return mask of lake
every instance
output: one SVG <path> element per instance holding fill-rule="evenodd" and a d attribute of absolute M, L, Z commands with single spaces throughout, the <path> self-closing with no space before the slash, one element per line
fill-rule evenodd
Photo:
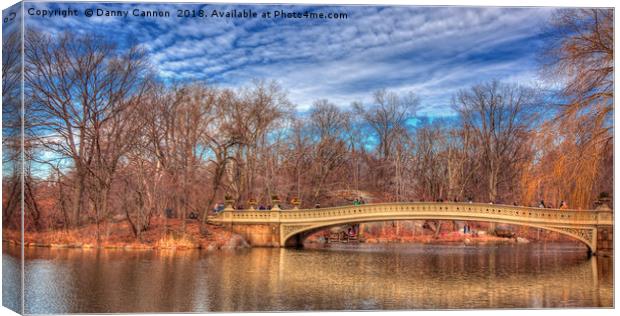
<path fill-rule="evenodd" d="M 208 252 L 197 250 L 177 251 L 25 248 L 25 304 L 27 313 L 91 313 L 250 311 L 320 310 L 373 310 L 507 308 L 607 307 L 613 306 L 613 259 L 608 257 L 588 257 L 584 248 L 575 244 L 548 243 L 481 245 L 367 244 L 334 245 L 328 248 L 283 249 L 261 248 L 233 251 Z M 4 243 L 3 268 L 4 275 L 19 268 L 18 248 Z M 5 283 L 5 300 L 18 299 L 14 295 L 18 281 Z"/>

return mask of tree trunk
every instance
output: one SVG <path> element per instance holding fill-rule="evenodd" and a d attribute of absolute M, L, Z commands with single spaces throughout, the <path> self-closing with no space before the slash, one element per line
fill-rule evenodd
<path fill-rule="evenodd" d="M 77 186 L 74 190 L 73 207 L 72 206 L 73 212 L 73 224 L 74 228 L 79 227 L 81 223 L 80 218 L 82 211 L 84 196 L 85 176 L 80 172 L 78 172 L 78 176 L 79 180 L 78 181 Z"/>

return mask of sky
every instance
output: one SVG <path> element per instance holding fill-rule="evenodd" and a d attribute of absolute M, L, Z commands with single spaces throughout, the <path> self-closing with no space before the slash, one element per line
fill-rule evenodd
<path fill-rule="evenodd" d="M 308 109 L 316 99 L 325 99 L 345 108 L 355 101 L 371 102 L 373 90 L 385 89 L 404 94 L 413 91 L 420 99 L 418 115 L 434 117 L 452 116 L 451 101 L 453 95 L 460 90 L 493 79 L 525 85 L 540 85 L 538 57 L 544 45 L 545 30 L 554 8 L 442 7 L 390 6 L 316 6 L 161 4 L 95 3 L 79 4 L 26 3 L 25 9 L 78 9 L 79 17 L 43 17 L 26 13 L 26 27 L 33 27 L 52 33 L 68 30 L 84 33 L 97 33 L 107 36 L 121 47 L 137 42 L 148 51 L 152 65 L 162 78 L 169 80 L 202 80 L 219 87 L 237 87 L 250 84 L 253 79 L 276 80 L 288 93 L 289 99 L 301 111 Z M 259 18 L 178 18 L 176 9 L 203 10 L 209 16 L 213 11 L 252 10 L 259 13 Z M 261 13 L 276 10 L 291 12 L 335 12 L 348 14 L 346 19 L 296 19 L 260 18 Z M 84 11 L 90 9 L 129 10 L 129 17 L 84 17 Z M 134 9 L 170 11 L 171 17 L 145 18 L 131 16 Z"/>

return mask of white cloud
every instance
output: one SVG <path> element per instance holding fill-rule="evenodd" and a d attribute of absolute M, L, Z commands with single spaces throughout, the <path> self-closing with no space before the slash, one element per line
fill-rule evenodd
<path fill-rule="evenodd" d="M 444 114 L 453 93 L 474 83 L 494 78 L 523 83 L 537 82 L 535 64 L 532 59 L 537 43 L 533 38 L 537 36 L 553 9 L 545 8 L 525 8 L 519 9 L 460 7 L 418 7 L 332 6 L 328 7 L 252 6 L 253 11 L 279 10 L 346 12 L 350 17 L 346 20 L 304 20 L 182 19 L 174 18 L 153 20 L 131 19 L 113 23 L 92 19 L 77 25 L 73 23 L 72 28 L 88 31 L 108 30 L 123 36 L 134 36 L 144 44 L 151 53 L 151 61 L 163 77 L 179 79 L 188 78 L 205 79 L 214 84 L 225 86 L 243 85 L 255 78 L 276 79 L 288 90 L 291 101 L 303 108 L 309 106 L 313 100 L 326 98 L 337 104 L 345 106 L 356 100 L 368 100 L 375 89 L 386 88 L 401 92 L 412 90 L 420 96 L 426 113 Z M 245 8 L 241 6 L 195 6 L 201 8 L 226 10 Z M 40 25 L 60 29 L 63 25 L 57 21 L 37 21 Z M 175 5 L 153 5 L 174 12 Z M 132 4 L 123 4 L 123 8 L 131 8 Z"/>

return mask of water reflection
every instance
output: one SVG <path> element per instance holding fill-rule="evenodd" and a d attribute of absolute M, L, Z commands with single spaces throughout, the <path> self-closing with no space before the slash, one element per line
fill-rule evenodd
<path fill-rule="evenodd" d="M 328 249 L 253 249 L 244 251 L 209 253 L 197 251 L 159 252 L 153 251 L 26 249 L 26 312 L 31 313 L 104 312 L 169 312 L 311 310 L 494 308 L 587 307 L 612 307 L 613 291 L 612 258 L 588 258 L 583 249 L 565 245 L 531 245 L 469 246 L 407 245 L 361 245 Z"/>

